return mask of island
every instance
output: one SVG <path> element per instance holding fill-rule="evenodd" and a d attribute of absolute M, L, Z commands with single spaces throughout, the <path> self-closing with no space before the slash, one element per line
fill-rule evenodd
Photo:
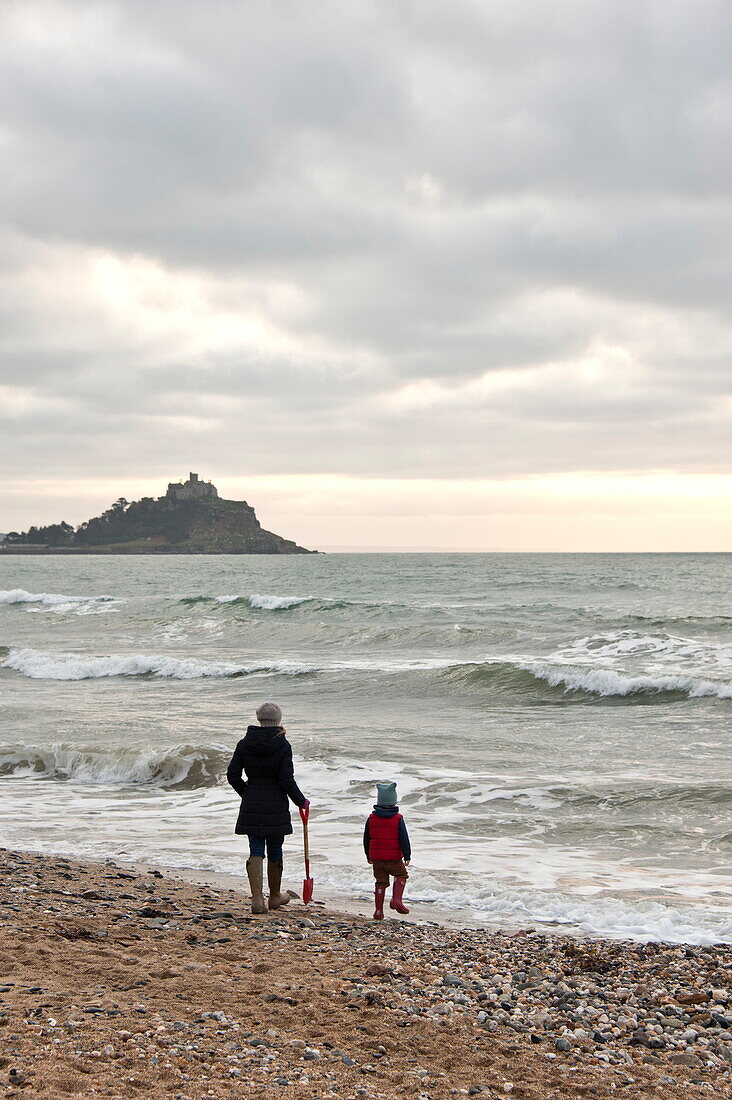
<path fill-rule="evenodd" d="M 262 528 L 252 507 L 247 502 L 222 499 L 214 485 L 191 472 L 186 482 L 169 483 L 166 494 L 158 498 L 145 497 L 133 502 L 120 498 L 105 512 L 82 523 L 76 528 L 65 522 L 31 528 L 22 532 L 11 531 L 0 540 L 0 555 L 15 554 L 300 554 L 317 553 Z"/>

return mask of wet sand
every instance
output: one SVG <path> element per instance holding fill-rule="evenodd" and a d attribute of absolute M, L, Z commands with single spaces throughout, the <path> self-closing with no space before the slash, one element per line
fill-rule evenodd
<path fill-rule="evenodd" d="M 184 881 L 178 873 L 0 851 L 0 1095 L 50 1097 L 167 1097 L 177 1100 L 256 1095 L 311 1098 L 508 1096 L 538 1100 L 555 1097 L 732 1097 L 732 949 L 646 945 L 545 935 L 534 931 L 492 932 L 396 918 L 379 923 L 327 907 L 292 905 L 261 917 L 251 917 L 246 895 L 227 884 Z"/>

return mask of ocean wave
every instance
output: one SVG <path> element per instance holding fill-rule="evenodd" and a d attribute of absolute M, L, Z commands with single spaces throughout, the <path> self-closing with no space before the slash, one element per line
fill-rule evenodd
<path fill-rule="evenodd" d="M 313 598 L 307 597 L 260 595 L 254 594 L 248 597 L 248 603 L 253 609 L 262 610 L 287 610 L 299 605 L 310 602 Z M 217 598 L 217 602 L 224 603 L 236 602 L 237 597 L 223 596 Z"/>
<path fill-rule="evenodd" d="M 715 697 L 721 700 L 732 699 L 732 682 L 711 680 L 688 675 L 668 674 L 628 674 L 611 669 L 583 668 L 566 665 L 551 665 L 536 661 L 530 661 L 517 666 L 553 687 L 562 688 L 566 693 L 575 692 L 605 697 L 652 696 L 685 696 L 689 698 Z"/>
<path fill-rule="evenodd" d="M 0 667 L 15 671 L 31 679 L 78 680 L 114 677 L 154 677 L 186 680 L 241 677 L 254 674 L 297 676 L 323 674 L 350 675 L 359 673 L 377 675 L 429 678 L 441 689 L 451 683 L 503 694 L 551 701 L 547 688 L 566 696 L 571 694 L 603 698 L 640 698 L 657 699 L 702 698 L 732 699 L 732 682 L 670 672 L 628 673 L 609 668 L 585 667 L 563 659 L 512 657 L 489 657 L 462 662 L 447 658 L 326 660 L 316 665 L 287 658 L 276 658 L 240 663 L 161 655 L 140 654 L 97 656 L 69 653 L 49 653 L 27 648 L 0 649 Z"/>
<path fill-rule="evenodd" d="M 255 594 L 247 595 L 232 594 L 215 596 L 203 595 L 180 598 L 179 603 L 192 607 L 201 604 L 215 604 L 236 607 L 246 607 L 258 611 L 287 611 L 299 607 L 304 607 L 321 612 L 343 610 L 355 607 L 361 611 L 377 609 L 382 607 L 403 605 L 393 605 L 389 602 L 380 603 L 315 596 L 284 596 L 265 594 Z"/>
<path fill-rule="evenodd" d="M 732 683 L 727 681 L 714 681 L 691 676 L 667 674 L 629 674 L 610 669 L 591 668 L 565 663 L 553 663 L 548 660 L 517 658 L 497 658 L 480 661 L 446 664 L 441 673 L 443 680 L 456 681 L 502 693 L 531 697 L 537 695 L 537 685 L 560 691 L 564 696 L 573 694 L 606 698 L 618 698 L 645 697 L 662 699 L 715 697 L 722 700 L 732 698 Z"/>
<path fill-rule="evenodd" d="M 41 748 L 22 745 L 0 746 L 0 778 L 27 778 L 69 781 L 80 784 L 98 784 L 124 786 L 141 785 L 184 790 L 215 786 L 221 781 L 231 754 L 224 748 L 181 745 L 168 749 L 153 749 L 133 746 L 115 749 L 94 746 L 80 747 L 60 743 Z"/>
<path fill-rule="evenodd" d="M 160 655 L 129 655 L 89 656 L 74 654 L 49 654 L 30 649 L 14 649 L 10 648 L 1 666 L 16 671 L 32 679 L 67 680 L 80 680 L 123 676 L 132 677 L 157 677 L 184 680 L 239 677 L 257 673 L 289 675 L 304 675 L 318 670 L 295 661 L 255 662 L 246 666 L 229 662 L 214 662 Z"/>
<path fill-rule="evenodd" d="M 708 807 L 711 812 L 727 805 L 732 805 L 732 787 L 718 784 L 702 782 L 695 784 L 662 783 L 645 786 L 632 786 L 602 790 L 593 790 L 549 788 L 548 793 L 576 809 L 624 811 L 649 805 L 657 810 L 670 805 Z"/>
<path fill-rule="evenodd" d="M 22 589 L 11 590 L 0 590 L 0 604 L 11 605 L 24 605 L 27 611 L 37 612 L 44 611 L 59 613 L 72 612 L 78 614 L 98 614 L 114 612 L 119 610 L 111 605 L 121 602 L 118 598 L 109 596 L 73 596 L 57 593 L 32 593 Z"/>
<path fill-rule="evenodd" d="M 719 627 L 728 629 L 732 621 L 732 616 L 719 614 L 705 615 L 696 614 L 680 615 L 647 615 L 639 613 L 621 615 L 619 621 L 626 623 L 640 623 L 662 628 L 672 628 L 680 626 L 686 626 L 710 628 Z"/>
<path fill-rule="evenodd" d="M 286 610 L 302 604 L 312 602 L 313 597 L 278 596 L 258 595 L 233 595 L 182 597 L 179 602 L 189 607 L 201 604 L 215 604 L 240 606 L 244 605 L 256 610 Z"/>

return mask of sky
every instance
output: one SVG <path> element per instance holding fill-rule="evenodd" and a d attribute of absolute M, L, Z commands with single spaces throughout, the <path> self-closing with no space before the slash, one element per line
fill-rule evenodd
<path fill-rule="evenodd" d="M 311 547 L 601 551 L 732 550 L 732 11 L 727 0 L 320 0 L 316 5 L 284 0 L 2 0 L 0 21 L 0 532 L 60 520 L 79 523 L 121 496 L 157 495 L 192 470 L 255 507 L 263 525 Z"/>

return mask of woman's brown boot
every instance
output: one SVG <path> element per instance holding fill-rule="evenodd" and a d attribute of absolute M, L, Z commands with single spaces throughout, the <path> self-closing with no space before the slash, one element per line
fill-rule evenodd
<path fill-rule="evenodd" d="M 253 914 L 263 914 L 268 910 L 264 900 L 263 893 L 263 857 L 251 857 L 247 860 L 246 867 L 250 885 L 251 899 L 251 910 Z"/>
<path fill-rule="evenodd" d="M 267 870 L 269 891 L 269 909 L 274 910 L 289 903 L 292 897 L 296 895 L 289 891 L 281 892 L 281 883 L 283 871 L 283 862 L 268 860 Z"/>

